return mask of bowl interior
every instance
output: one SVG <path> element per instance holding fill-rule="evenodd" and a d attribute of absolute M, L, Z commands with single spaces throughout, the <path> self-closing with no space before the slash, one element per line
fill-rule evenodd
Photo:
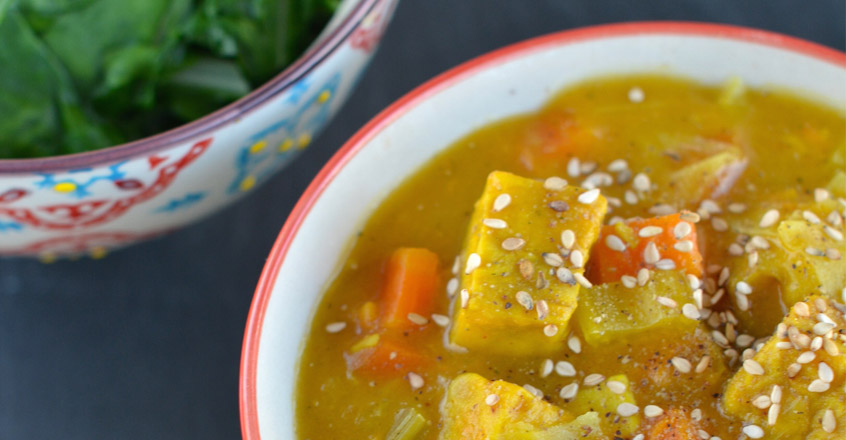
<path fill-rule="evenodd" d="M 554 93 L 567 85 L 598 75 L 652 72 L 683 76 L 705 83 L 719 83 L 735 75 L 754 87 L 787 87 L 842 110 L 846 105 L 846 55 L 786 37 L 745 29 L 720 26 L 664 23 L 607 26 L 561 33 L 512 46 L 468 63 L 426 84 L 381 114 L 350 141 L 317 178 L 298 204 L 278 240 L 259 286 L 247 330 L 242 371 L 242 421 L 246 438 L 283 439 L 294 438 L 294 404 L 299 356 L 315 309 L 323 292 L 337 272 L 356 231 L 385 196 L 433 155 L 474 129 L 504 117 L 537 109 Z"/>

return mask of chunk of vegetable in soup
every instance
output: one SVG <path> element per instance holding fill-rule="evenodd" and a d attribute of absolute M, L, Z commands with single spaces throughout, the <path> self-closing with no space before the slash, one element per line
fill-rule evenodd
<path fill-rule="evenodd" d="M 500 121 L 469 134 L 420 169 L 386 199 L 362 229 L 336 280 L 320 303 L 301 359 L 297 396 L 298 438 L 314 440 L 344 438 L 413 440 L 599 438 L 653 439 L 738 438 L 846 438 L 846 297 L 846 242 L 843 237 L 846 206 L 846 123 L 843 112 L 782 92 L 747 89 L 735 79 L 723 87 L 704 86 L 681 79 L 650 75 L 595 79 L 565 90 L 537 112 Z"/>

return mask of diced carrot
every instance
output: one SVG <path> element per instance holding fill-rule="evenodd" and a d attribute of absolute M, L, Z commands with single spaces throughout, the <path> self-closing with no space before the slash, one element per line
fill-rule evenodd
<path fill-rule="evenodd" d="M 403 343 L 390 339 L 383 335 L 374 334 L 366 337 L 352 348 L 349 352 L 344 354 L 348 370 L 360 376 L 371 378 L 389 378 L 402 376 L 412 371 L 419 371 L 430 363 L 430 359 L 417 350 Z"/>
<path fill-rule="evenodd" d="M 597 131 L 593 125 L 577 119 L 569 111 L 553 110 L 547 110 L 538 116 L 536 120 L 529 124 L 522 139 L 519 143 L 522 147 L 519 153 L 519 160 L 526 170 L 542 175 L 551 173 L 563 161 L 567 161 L 570 157 L 583 153 L 597 142 Z"/>
<path fill-rule="evenodd" d="M 438 279 L 438 256 L 427 249 L 419 248 L 398 248 L 391 256 L 386 269 L 385 283 L 380 300 L 381 314 L 380 326 L 390 329 L 402 329 L 416 326 L 408 318 L 409 313 L 415 313 L 425 317 L 431 314 L 434 301 L 434 292 Z"/>
<path fill-rule="evenodd" d="M 652 426 L 647 430 L 646 440 L 693 440 L 699 438 L 697 428 L 695 424 L 687 413 L 681 409 L 672 408 L 661 416 L 651 422 Z"/>
<path fill-rule="evenodd" d="M 656 264 L 647 264 L 644 253 L 651 242 L 657 249 L 659 258 L 671 260 L 677 270 L 700 277 L 703 271 L 703 259 L 698 247 L 698 242 L 695 224 L 682 220 L 679 213 L 670 215 L 645 219 L 635 219 L 622 223 L 602 227 L 599 239 L 593 247 L 587 270 L 587 278 L 595 284 L 599 284 L 618 281 L 623 275 L 636 276 L 640 268 L 654 268 Z M 677 239 L 675 235 L 675 226 L 683 221 L 690 226 L 690 232 Z M 640 231 L 647 227 L 660 228 L 660 233 L 642 238 Z M 614 249 L 617 239 L 608 239 L 613 235 L 620 239 L 626 247 L 622 250 Z"/>

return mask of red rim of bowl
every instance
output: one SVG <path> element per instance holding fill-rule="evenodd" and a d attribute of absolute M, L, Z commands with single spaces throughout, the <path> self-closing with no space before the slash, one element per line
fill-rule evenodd
<path fill-rule="evenodd" d="M 304 53 L 292 64 L 260 87 L 238 100 L 201 118 L 158 134 L 122 144 L 94 151 L 65 155 L 26 159 L 0 159 L 0 175 L 25 172 L 65 170 L 96 165 L 168 148 L 175 145 L 206 134 L 240 117 L 286 89 L 320 65 L 326 58 L 342 45 L 379 0 L 359 0 L 349 11 L 342 22 Z"/>
<path fill-rule="evenodd" d="M 510 45 L 470 60 L 439 75 L 414 89 L 382 111 L 357 132 L 335 153 L 309 185 L 289 215 L 276 240 L 261 274 L 251 306 L 246 326 L 242 352 L 239 386 L 240 413 L 243 438 L 251 440 L 260 439 L 256 394 L 256 373 L 260 339 L 265 312 L 277 276 L 295 236 L 317 200 L 339 172 L 357 153 L 368 142 L 393 121 L 432 95 L 469 76 L 490 67 L 547 47 L 598 39 L 649 34 L 662 34 L 713 37 L 760 44 L 795 52 L 846 68 L 846 53 L 804 40 L 776 33 L 749 28 L 728 25 L 688 22 L 634 22 L 586 27 L 546 35 Z"/>

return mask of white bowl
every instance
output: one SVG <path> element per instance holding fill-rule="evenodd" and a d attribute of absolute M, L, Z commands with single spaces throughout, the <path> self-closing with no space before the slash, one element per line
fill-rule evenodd
<path fill-rule="evenodd" d="M 35 159 L 0 159 L 0 255 L 40 256 L 45 259 L 87 253 L 97 257 L 107 250 L 166 233 L 193 222 L 233 202 L 263 182 L 293 159 L 331 118 L 349 95 L 374 52 L 399 0 L 344 0 L 323 32 L 303 55 L 281 73 L 253 92 L 224 108 L 202 118 L 158 135 L 92 152 Z"/>
<path fill-rule="evenodd" d="M 687 77 L 707 84 L 717 84 L 735 75 L 754 87 L 786 87 L 843 110 L 846 106 L 846 54 L 795 38 L 750 29 L 719 25 L 668 22 L 608 25 L 563 32 L 519 43 L 472 60 L 441 75 L 414 90 L 374 118 L 347 142 L 312 182 L 284 225 L 263 271 L 249 314 L 242 355 L 240 390 L 241 419 L 244 439 L 295 439 L 295 394 L 300 355 L 315 311 L 323 293 L 337 273 L 350 240 L 378 204 L 403 181 L 437 153 L 476 128 L 505 117 L 538 109 L 557 91 L 573 83 L 599 75 L 647 72 L 658 72 Z"/>

